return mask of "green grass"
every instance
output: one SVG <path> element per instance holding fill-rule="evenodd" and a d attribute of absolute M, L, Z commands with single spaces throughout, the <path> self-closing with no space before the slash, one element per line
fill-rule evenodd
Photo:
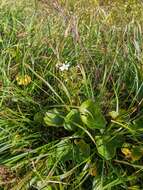
<path fill-rule="evenodd" d="M 108 1 L 84 0 L 34 1 L 10 1 L 1 0 L 0 9 L 0 190 L 72 190 L 76 189 L 83 190 L 143 190 L 143 147 L 142 142 L 143 134 L 143 67 L 142 38 L 143 5 L 141 1 L 134 0 L 122 1 Z M 31 77 L 31 82 L 21 86 L 16 76 L 23 78 L 27 75 Z M 67 70 L 61 71 L 64 64 L 69 65 Z"/>

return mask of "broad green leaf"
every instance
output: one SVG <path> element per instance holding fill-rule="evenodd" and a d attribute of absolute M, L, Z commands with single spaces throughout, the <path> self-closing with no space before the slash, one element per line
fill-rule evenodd
<path fill-rule="evenodd" d="M 117 146 L 119 145 L 117 145 L 117 141 L 116 139 L 112 139 L 111 141 L 107 138 L 101 136 L 97 136 L 95 137 L 96 141 L 96 145 L 98 152 L 101 156 L 107 160 L 108 160 L 112 159 L 115 155 Z"/>
<path fill-rule="evenodd" d="M 57 148 L 55 150 L 55 154 L 57 159 L 59 159 L 59 157 L 62 162 L 63 162 L 67 161 L 72 160 L 77 163 L 79 163 L 83 161 L 89 157 L 90 155 L 90 145 L 85 142 L 86 141 L 79 139 L 81 140 L 76 141 L 74 146 L 70 141 L 66 139 L 67 140 L 62 140 L 57 144 Z"/>
<path fill-rule="evenodd" d="M 81 118 L 83 123 L 87 125 L 87 127 L 91 128 L 92 129 L 101 129 L 105 127 L 106 125 L 106 121 L 104 117 L 98 104 L 95 104 L 95 102 L 91 100 L 86 100 L 88 101 L 83 102 L 81 106 L 80 107 L 80 112 Z"/>
<path fill-rule="evenodd" d="M 51 110 L 47 112 L 46 113 L 46 114 L 44 118 L 44 120 L 48 127 L 49 126 L 57 126 L 58 127 L 63 125 L 64 120 L 63 113 L 59 112 L 55 109 Z"/>
<path fill-rule="evenodd" d="M 65 118 L 64 127 L 66 130 L 70 130 L 70 131 L 78 129 L 77 128 L 76 124 L 78 124 L 80 123 L 80 115 L 78 111 L 79 110 L 74 109 L 70 111 Z"/>
<path fill-rule="evenodd" d="M 56 151 L 55 154 L 57 158 L 57 159 L 61 158 L 61 161 L 66 162 L 64 161 L 71 160 L 72 160 L 72 153 L 73 155 L 72 149 L 72 145 L 69 140 L 65 139 L 67 140 L 61 140 L 57 145 Z"/>
<path fill-rule="evenodd" d="M 86 143 L 83 139 L 79 139 L 81 140 L 76 140 L 74 141 L 76 146 L 75 147 L 74 152 L 75 150 L 76 155 L 75 153 L 75 160 L 80 163 L 81 162 L 88 158 L 90 155 L 90 145 Z"/>

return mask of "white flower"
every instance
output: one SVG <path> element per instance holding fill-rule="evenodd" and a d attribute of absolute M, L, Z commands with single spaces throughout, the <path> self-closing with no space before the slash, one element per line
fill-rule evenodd
<path fill-rule="evenodd" d="M 70 65 L 68 64 L 63 64 L 59 66 L 59 69 L 62 71 L 66 70 L 67 71 L 68 70 Z"/>

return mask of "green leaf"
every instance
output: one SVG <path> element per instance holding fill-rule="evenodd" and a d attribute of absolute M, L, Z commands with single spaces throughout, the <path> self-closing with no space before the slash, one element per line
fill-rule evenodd
<path fill-rule="evenodd" d="M 90 156 L 90 145 L 86 143 L 83 139 L 79 139 L 81 140 L 76 140 L 74 141 L 76 145 L 75 150 L 74 150 L 76 153 L 75 158 L 76 156 L 76 161 L 79 162 L 85 161 L 83 160 L 86 159 Z"/>
<path fill-rule="evenodd" d="M 76 130 L 77 128 L 76 124 L 80 124 L 80 115 L 78 111 L 79 110 L 73 109 L 67 114 L 66 118 L 65 116 L 64 128 L 67 130 L 71 130 L 69 131 Z"/>
<path fill-rule="evenodd" d="M 81 139 L 79 140 L 75 140 L 75 144 L 72 144 L 68 139 L 64 139 L 62 140 L 58 143 L 54 153 L 55 156 L 56 154 L 56 159 L 61 159 L 59 160 L 63 162 L 71 160 L 77 163 L 80 163 L 86 159 L 90 156 L 90 145 L 85 142 L 85 141 Z"/>
<path fill-rule="evenodd" d="M 72 153 L 73 155 L 72 149 L 72 145 L 69 140 L 66 139 L 62 140 L 57 144 L 57 146 L 55 154 L 57 159 L 59 159 L 60 157 L 61 161 L 65 162 L 65 161 L 73 159 L 72 158 Z"/>
<path fill-rule="evenodd" d="M 143 155 L 143 147 L 133 147 L 131 156 L 133 161 L 138 161 Z"/>
<path fill-rule="evenodd" d="M 116 149 L 118 145 L 117 139 L 108 140 L 110 139 L 107 137 L 97 136 L 95 137 L 96 139 L 96 145 L 98 152 L 104 159 L 108 160 L 112 159 L 115 155 L 116 153 Z"/>
<path fill-rule="evenodd" d="M 138 118 L 133 121 L 133 125 L 132 123 L 130 126 L 132 129 L 133 130 L 137 133 L 141 134 L 139 135 L 142 136 L 143 130 L 143 116 L 142 116 Z"/>
<path fill-rule="evenodd" d="M 47 112 L 46 113 L 45 118 L 44 116 L 44 120 L 48 127 L 49 126 L 53 126 L 58 127 L 63 125 L 64 121 L 64 117 L 62 112 L 58 112 L 56 109 L 52 109 L 54 110 L 51 110 Z"/>
<path fill-rule="evenodd" d="M 130 187 L 128 187 L 128 190 L 140 190 L 140 186 L 136 185 Z"/>
<path fill-rule="evenodd" d="M 34 122 L 38 124 L 43 123 L 43 113 L 39 112 L 37 112 L 34 116 Z"/>
<path fill-rule="evenodd" d="M 106 125 L 106 121 L 103 115 L 99 106 L 100 105 L 94 104 L 96 103 L 91 100 L 86 100 L 88 101 L 83 102 L 81 106 L 80 107 L 80 113 L 82 122 L 87 125 L 87 127 L 91 128 L 92 129 L 103 129 Z"/>

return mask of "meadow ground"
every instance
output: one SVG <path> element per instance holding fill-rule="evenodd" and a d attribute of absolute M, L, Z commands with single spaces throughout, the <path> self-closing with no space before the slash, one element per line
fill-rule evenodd
<path fill-rule="evenodd" d="M 23 0 L 0 0 L 0 7 L 0 190 L 75 190 L 143 190 L 143 184 L 143 63 L 143 2 L 139 0 L 111 0 L 100 1 L 92 0 Z"/>

